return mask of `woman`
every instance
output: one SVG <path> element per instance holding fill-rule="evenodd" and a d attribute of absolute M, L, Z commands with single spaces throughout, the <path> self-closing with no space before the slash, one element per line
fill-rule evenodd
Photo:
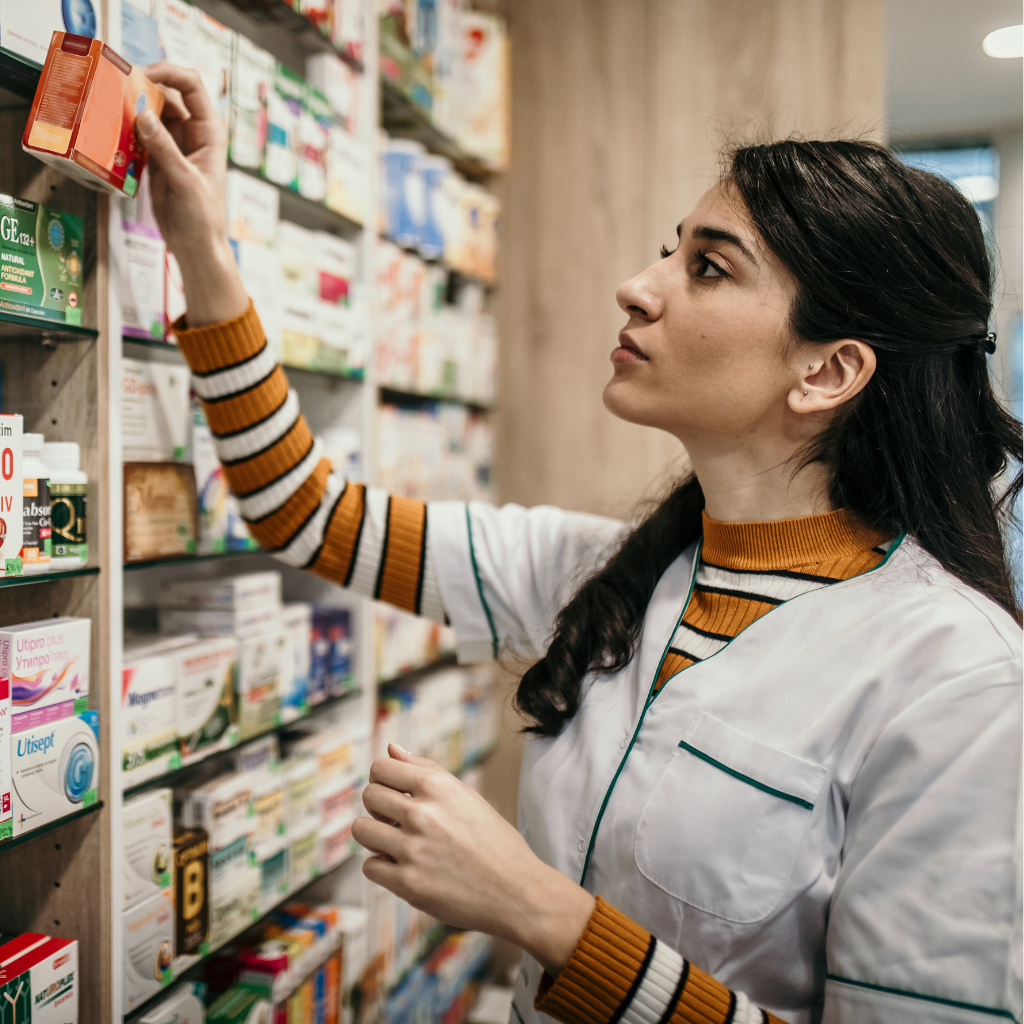
<path fill-rule="evenodd" d="M 397 747 L 373 765 L 355 838 L 373 852 L 364 873 L 438 919 L 510 939 L 526 951 L 513 1008 L 519 1020 L 624 1022 L 875 1021 L 1020 1020 L 1018 835 L 1021 639 L 992 486 L 1021 451 L 1021 428 L 995 402 L 987 375 L 991 274 L 976 214 L 952 187 L 866 143 L 786 143 L 737 150 L 728 173 L 680 224 L 678 247 L 618 290 L 627 317 L 604 402 L 617 416 L 672 432 L 685 444 L 695 472 L 637 527 L 551 509 L 412 502 L 334 478 L 270 355 L 224 238 L 224 137 L 194 74 L 157 64 L 150 77 L 181 92 L 161 123 L 144 114 L 137 129 L 151 156 L 153 204 L 168 247 L 180 260 L 189 314 L 179 334 L 231 484 L 255 537 L 284 561 L 455 627 L 463 657 L 496 657 L 505 650 L 539 659 L 522 678 L 517 698 L 532 734 L 523 762 L 519 834 L 453 776 Z"/>

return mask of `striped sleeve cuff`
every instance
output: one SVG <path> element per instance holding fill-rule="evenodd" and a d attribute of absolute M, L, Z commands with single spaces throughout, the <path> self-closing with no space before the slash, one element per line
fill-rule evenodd
<path fill-rule="evenodd" d="M 187 316 L 180 317 L 173 326 L 179 349 L 195 374 L 201 375 L 213 373 L 246 361 L 254 356 L 265 347 L 265 335 L 251 300 L 247 310 L 232 320 L 193 329 L 187 326 Z"/>
<path fill-rule="evenodd" d="M 545 973 L 538 989 L 534 1008 L 566 1024 L 764 1024 L 781 1021 L 752 1004 L 743 993 L 735 993 L 692 965 L 598 896 L 594 911 L 566 967 L 553 979 Z"/>

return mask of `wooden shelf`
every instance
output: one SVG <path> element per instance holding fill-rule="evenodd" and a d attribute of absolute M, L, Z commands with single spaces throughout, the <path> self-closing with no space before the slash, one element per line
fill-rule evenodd
<path fill-rule="evenodd" d="M 9 92 L 30 103 L 34 97 L 42 66 L 0 46 L 0 85 Z"/>
<path fill-rule="evenodd" d="M 173 769 L 126 787 L 122 791 L 123 799 L 129 799 L 142 791 L 160 786 L 173 787 L 180 785 L 201 766 L 207 766 L 225 757 L 245 745 L 264 736 L 282 732 L 322 714 L 363 693 L 361 688 L 356 687 L 343 693 L 327 699 L 309 707 L 303 715 L 223 748 L 213 750 L 205 755 Z"/>
<path fill-rule="evenodd" d="M 105 805 L 99 800 L 89 806 L 64 816 L 56 820 L 15 837 L 0 842 L 0 855 L 13 848 L 20 846 L 77 820 L 97 812 Z"/>
<path fill-rule="evenodd" d="M 40 584 L 65 579 L 84 576 L 97 575 L 100 571 L 100 567 L 95 566 L 76 569 L 47 572 L 28 575 L 5 577 L 0 577 L 0 587 L 20 586 L 34 584 Z"/>
<path fill-rule="evenodd" d="M 0 310 L 0 338 L 61 341 L 92 340 L 98 338 L 98 330 L 76 326 L 42 318 L 17 314 Z M 0 77 L 4 72 L 0 67 Z"/>

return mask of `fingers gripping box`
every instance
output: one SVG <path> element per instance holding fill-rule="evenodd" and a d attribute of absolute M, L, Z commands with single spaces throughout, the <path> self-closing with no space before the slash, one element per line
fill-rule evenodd
<path fill-rule="evenodd" d="M 95 190 L 134 197 L 147 158 L 135 135 L 135 118 L 148 107 L 159 116 L 163 107 L 163 94 L 146 77 L 100 40 L 54 31 L 22 139 L 24 150 Z"/>
<path fill-rule="evenodd" d="M 26 933 L 0 947 L 0 1024 L 67 1024 L 78 1020 L 78 945 L 76 940 L 54 938 L 36 933 Z"/>

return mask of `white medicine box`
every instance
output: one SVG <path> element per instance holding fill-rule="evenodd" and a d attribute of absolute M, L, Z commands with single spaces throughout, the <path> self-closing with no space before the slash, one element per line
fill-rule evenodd
<path fill-rule="evenodd" d="M 124 909 L 133 906 L 145 899 L 169 888 L 172 883 L 173 827 L 172 790 L 164 788 L 143 795 L 124 804 L 122 812 L 123 845 L 122 856 L 124 883 Z"/>

